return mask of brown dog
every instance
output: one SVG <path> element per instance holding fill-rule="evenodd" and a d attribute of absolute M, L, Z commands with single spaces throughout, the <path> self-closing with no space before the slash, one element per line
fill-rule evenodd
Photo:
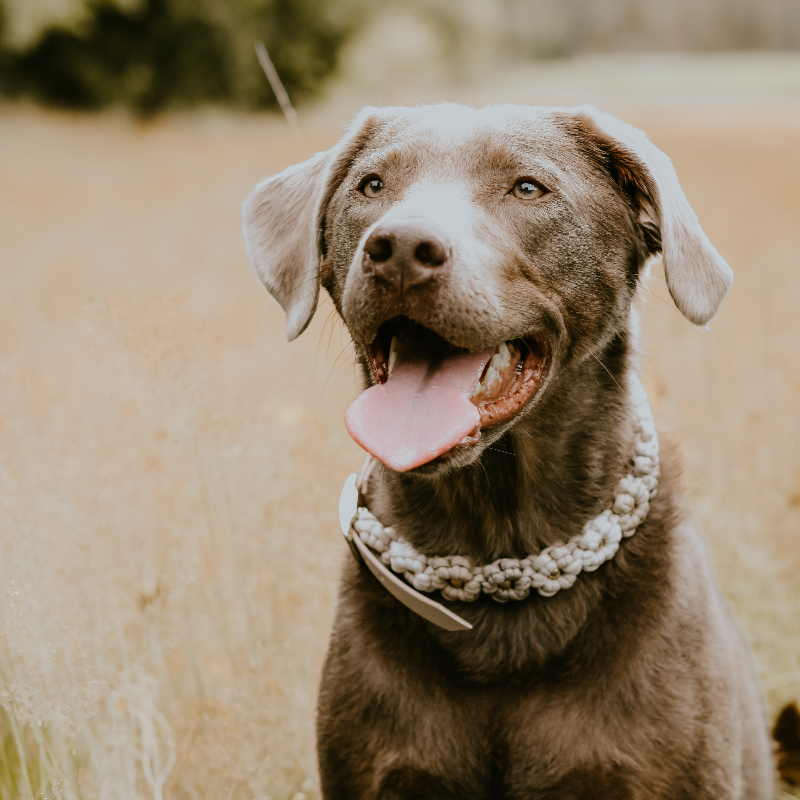
<path fill-rule="evenodd" d="M 363 110 L 337 146 L 258 185 L 244 206 L 244 232 L 251 263 L 286 315 L 289 340 L 303 332 L 315 311 L 320 284 L 328 291 L 352 336 L 368 385 L 402 386 L 391 369 L 428 374 L 418 391 L 387 393 L 385 416 L 347 423 L 362 443 L 392 467 L 375 472 L 365 495 L 370 510 L 425 556 L 460 555 L 481 566 L 505 557 L 519 559 L 572 537 L 614 501 L 615 488 L 632 461 L 636 417 L 631 397 L 638 369 L 636 290 L 651 257 L 661 254 L 674 303 L 691 322 L 703 326 L 715 315 L 731 284 L 732 274 L 706 237 L 680 188 L 671 163 L 642 133 L 593 108 L 553 109 L 504 105 L 484 109 L 442 105 Z M 370 573 L 348 558 L 318 702 L 318 755 L 324 798 L 482 799 L 653 798 L 773 800 L 775 771 L 765 716 L 746 646 L 712 580 L 702 541 L 680 503 L 675 462 L 662 448 L 660 480 L 645 519 L 609 561 L 553 596 L 500 603 L 485 595 L 466 603 L 435 597 L 475 627 L 450 633 L 422 619 L 392 597 Z M 482 364 L 467 404 L 440 386 L 454 362 L 496 352 L 503 356 L 493 374 Z"/>

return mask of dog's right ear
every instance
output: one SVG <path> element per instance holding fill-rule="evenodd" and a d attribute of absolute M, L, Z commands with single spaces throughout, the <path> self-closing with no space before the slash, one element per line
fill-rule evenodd
<path fill-rule="evenodd" d="M 363 146 L 370 132 L 371 109 L 364 109 L 355 119 L 344 136 L 336 146 L 259 183 L 244 203 L 242 209 L 243 231 L 246 249 L 252 268 L 269 293 L 283 309 L 286 316 L 287 340 L 291 341 L 301 334 L 309 324 L 316 310 L 319 293 L 319 273 L 324 219 L 328 203 L 341 182 L 345 178 L 354 157 Z"/>
<path fill-rule="evenodd" d="M 614 171 L 618 183 L 635 201 L 639 211 L 639 221 L 649 233 L 651 242 L 662 252 L 667 286 L 679 310 L 694 324 L 704 326 L 714 317 L 731 287 L 734 274 L 707 237 L 681 188 L 670 159 L 651 143 L 644 133 L 610 115 L 589 106 L 582 106 L 573 110 L 583 129 L 601 149 Z"/>

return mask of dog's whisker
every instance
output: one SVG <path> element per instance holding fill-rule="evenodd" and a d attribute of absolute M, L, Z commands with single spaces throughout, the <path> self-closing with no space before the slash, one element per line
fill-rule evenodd
<path fill-rule="evenodd" d="M 329 360 L 330 356 L 330 349 L 332 342 L 332 337 L 338 320 L 335 316 L 333 322 L 330 327 L 328 342 L 326 349 L 326 360 Z"/>
<path fill-rule="evenodd" d="M 318 279 L 316 275 L 314 275 L 310 278 L 303 278 L 303 276 L 298 276 L 293 280 L 298 282 L 287 281 L 283 286 L 277 288 L 284 290 L 287 295 L 291 296 L 306 285 L 317 281 Z"/>
<path fill-rule="evenodd" d="M 489 450 L 511 456 L 515 456 L 516 453 L 502 449 L 493 445 L 488 446 L 483 449 L 489 452 Z"/>
<path fill-rule="evenodd" d="M 274 289 L 282 289 L 294 282 L 303 279 L 304 283 L 309 282 L 305 276 L 312 275 L 315 280 L 318 272 L 317 268 L 310 268 L 312 269 L 305 270 L 299 273 L 291 275 L 274 285 Z"/>
<path fill-rule="evenodd" d="M 655 297 L 666 305 L 675 312 L 680 315 L 680 312 L 675 305 L 667 300 L 657 293 L 651 290 L 642 284 L 640 283 L 639 285 L 642 290 Z"/>
<path fill-rule="evenodd" d="M 600 364 L 612 380 L 617 386 L 620 390 L 621 388 L 615 377 L 613 375 L 603 362 L 593 353 L 591 353 L 592 357 Z"/>
<path fill-rule="evenodd" d="M 335 307 L 328 314 L 323 324 L 315 353 L 312 375 L 316 373 L 316 367 L 320 349 L 326 328 L 336 312 Z"/>
<path fill-rule="evenodd" d="M 319 402 L 315 416 L 315 420 L 318 419 L 319 414 L 327 387 L 341 357 L 346 351 L 346 347 L 344 347 L 337 356 L 332 367 L 327 377 L 321 393 Z"/>
<path fill-rule="evenodd" d="M 260 304 L 264 303 L 264 301 L 268 301 L 271 299 L 268 294 L 264 294 L 255 301 L 250 304 L 245 308 L 245 313 L 250 312 L 254 308 Z"/>

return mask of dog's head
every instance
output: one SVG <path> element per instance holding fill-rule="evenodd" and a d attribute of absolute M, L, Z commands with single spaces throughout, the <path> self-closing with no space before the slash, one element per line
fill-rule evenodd
<path fill-rule="evenodd" d="M 351 334 L 370 382 L 382 389 L 365 393 L 348 412 L 348 428 L 359 442 L 396 470 L 412 469 L 435 460 L 439 466 L 468 464 L 522 416 L 531 412 L 555 374 L 601 350 L 626 323 L 642 267 L 650 256 L 661 253 L 670 293 L 681 312 L 697 326 L 714 317 L 731 285 L 733 274 L 706 237 L 679 184 L 671 162 L 641 132 L 591 107 L 559 108 L 499 106 L 478 110 L 456 104 L 424 107 L 363 109 L 337 146 L 258 184 L 244 205 L 244 233 L 250 260 L 258 276 L 286 313 L 289 340 L 304 331 L 316 309 L 320 284 L 328 291 Z"/>

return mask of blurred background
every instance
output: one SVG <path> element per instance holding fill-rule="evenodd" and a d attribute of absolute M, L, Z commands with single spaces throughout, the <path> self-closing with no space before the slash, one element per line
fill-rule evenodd
<path fill-rule="evenodd" d="M 316 685 L 334 609 L 337 572 L 345 552 L 337 526 L 337 498 L 345 477 L 360 466 L 362 454 L 345 432 L 341 415 L 358 390 L 348 338 L 326 299 L 301 339 L 286 345 L 283 316 L 250 273 L 240 237 L 238 207 L 256 181 L 333 144 L 360 105 L 441 100 L 562 104 L 593 102 L 643 129 L 670 156 L 707 233 L 737 274 L 734 290 L 709 330 L 696 330 L 674 310 L 659 269 L 640 295 L 646 346 L 644 376 L 659 427 L 682 449 L 689 503 L 705 533 L 718 580 L 753 648 L 770 718 L 800 691 L 800 270 L 800 2 L 796 0 L 382 0 L 118 0 L 0 0 L 0 740 L 0 798 L 306 800 L 318 797 L 313 734 Z M 300 133 L 288 127 L 254 54 L 257 40 L 264 42 L 298 112 Z M 786 783 L 779 796 L 800 796 Z"/>
<path fill-rule="evenodd" d="M 428 84 L 436 80 L 468 86 L 488 71 L 534 60 L 562 60 L 582 54 L 657 53 L 792 52 L 800 48 L 800 6 L 796 0 L 596 0 L 375 0 L 4 0 L 0 6 L 2 93 L 9 98 L 30 98 L 50 105 L 87 110 L 118 106 L 146 116 L 166 109 L 215 105 L 245 110 L 274 107 L 276 102 L 251 51 L 254 40 L 263 40 L 291 97 L 298 102 L 319 96 L 337 75 L 385 92 L 385 82 L 417 78 Z M 797 80 L 796 69 L 793 76 L 784 75 L 784 89 Z"/>

